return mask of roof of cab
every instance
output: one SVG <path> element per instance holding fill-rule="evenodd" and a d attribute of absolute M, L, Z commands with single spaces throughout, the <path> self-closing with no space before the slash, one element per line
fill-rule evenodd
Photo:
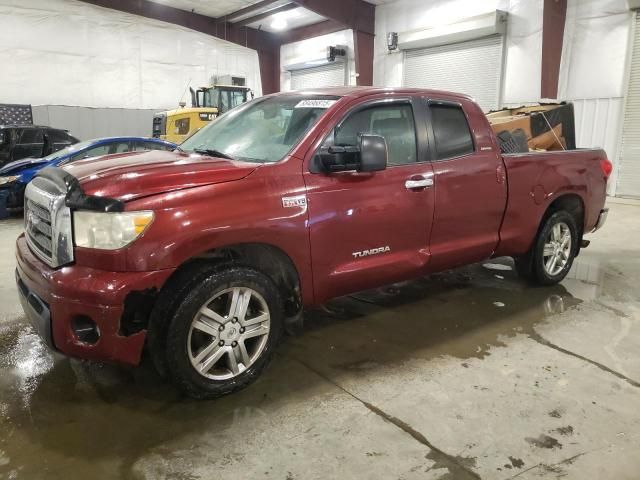
<path fill-rule="evenodd" d="M 415 88 L 393 87 L 350 86 L 340 86 L 336 87 L 313 88 L 306 90 L 290 91 L 277 93 L 272 95 L 324 95 L 356 98 L 376 94 L 384 93 L 409 94 L 420 94 L 428 96 L 435 96 L 473 100 L 470 96 L 465 94 L 447 91 Z"/>

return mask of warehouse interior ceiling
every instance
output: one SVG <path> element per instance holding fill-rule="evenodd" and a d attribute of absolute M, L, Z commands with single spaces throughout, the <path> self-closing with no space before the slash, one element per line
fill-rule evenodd
<path fill-rule="evenodd" d="M 183 10 L 212 17 L 221 17 L 232 13 L 253 5 L 264 3 L 260 0 L 217 0 L 213 1 L 209 0 L 151 0 L 151 1 Z M 281 4 L 290 2 L 281 0 Z"/>
<path fill-rule="evenodd" d="M 151 0 L 152 2 L 173 7 L 182 10 L 228 21 L 240 26 L 244 26 L 275 33 L 289 30 L 326 21 L 327 18 L 297 4 L 290 0 L 222 0 L 213 2 L 209 0 Z"/>

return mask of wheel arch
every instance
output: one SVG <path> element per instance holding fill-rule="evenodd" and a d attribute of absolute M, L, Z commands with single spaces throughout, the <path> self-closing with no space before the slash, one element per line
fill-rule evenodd
<path fill-rule="evenodd" d="M 276 285 L 283 298 L 285 315 L 292 316 L 298 313 L 302 307 L 302 285 L 299 271 L 294 262 L 282 249 L 269 243 L 253 242 L 233 244 L 217 247 L 190 257 L 181 264 L 167 281 L 165 285 L 170 289 L 172 284 L 195 270 L 203 263 L 240 264 L 254 268 L 271 278 Z"/>
<path fill-rule="evenodd" d="M 554 213 L 558 211 L 566 211 L 571 214 L 574 218 L 579 231 L 578 246 L 582 238 L 585 222 L 585 204 L 583 198 L 579 195 L 575 193 L 563 193 L 556 197 L 548 206 L 539 222 L 538 232 L 539 232 L 547 218 Z"/>

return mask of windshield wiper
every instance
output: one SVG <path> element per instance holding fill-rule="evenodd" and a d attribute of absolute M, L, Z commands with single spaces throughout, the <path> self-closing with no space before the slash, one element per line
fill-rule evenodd
<path fill-rule="evenodd" d="M 235 160 L 235 158 L 221 151 L 214 149 L 194 149 L 193 151 L 197 153 L 215 157 L 225 158 L 226 159 Z"/>

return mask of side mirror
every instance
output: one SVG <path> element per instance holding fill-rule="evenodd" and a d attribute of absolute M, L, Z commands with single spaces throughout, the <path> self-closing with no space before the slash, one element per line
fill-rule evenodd
<path fill-rule="evenodd" d="M 388 152 L 387 146 L 384 137 L 377 135 L 368 135 L 364 134 L 360 136 L 360 163 L 358 171 L 369 172 L 384 170 L 387 166 Z"/>
<path fill-rule="evenodd" d="M 381 136 L 363 134 L 359 136 L 359 142 L 357 146 L 347 146 L 333 145 L 319 152 L 314 158 L 311 165 L 311 171 L 315 173 L 332 173 L 348 171 L 369 172 L 384 170 L 387 165 L 387 148 L 385 139 Z"/>

